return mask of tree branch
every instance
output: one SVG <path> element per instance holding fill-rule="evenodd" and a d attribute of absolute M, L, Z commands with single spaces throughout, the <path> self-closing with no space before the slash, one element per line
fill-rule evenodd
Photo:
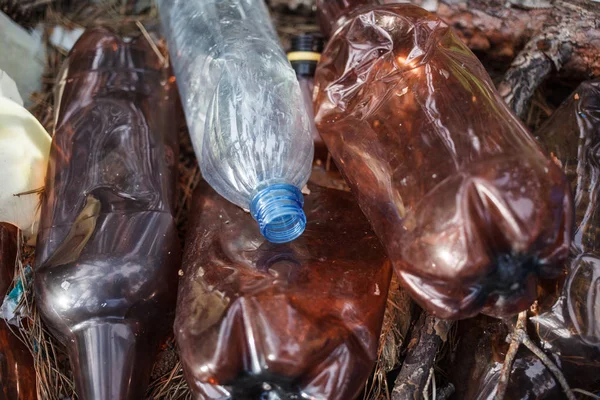
<path fill-rule="evenodd" d="M 495 400 L 503 400 L 505 396 L 509 381 L 513 363 L 520 345 L 523 344 L 539 358 L 542 362 L 553 374 L 561 386 L 568 400 L 576 400 L 575 396 L 571 390 L 564 376 L 561 371 L 550 359 L 529 337 L 526 329 L 527 315 L 527 311 L 524 311 L 519 314 L 516 326 L 512 334 L 506 339 L 510 342 L 510 346 L 504 361 L 496 391 Z"/>
<path fill-rule="evenodd" d="M 435 359 L 440 345 L 446 341 L 448 333 L 453 323 L 449 321 L 439 319 L 426 313 L 423 313 L 414 327 L 409 346 L 409 350 L 399 375 L 395 382 L 395 386 L 392 392 L 392 400 L 416 399 L 421 398 L 429 377 L 431 368 L 434 366 Z"/>

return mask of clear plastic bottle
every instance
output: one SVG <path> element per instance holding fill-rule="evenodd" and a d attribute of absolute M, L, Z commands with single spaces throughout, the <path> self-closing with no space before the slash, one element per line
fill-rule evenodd
<path fill-rule="evenodd" d="M 315 149 L 315 161 L 319 160 L 324 163 L 327 160 L 328 150 L 323 140 L 318 132 L 314 123 L 313 101 L 314 83 L 314 74 L 324 46 L 324 40 L 322 36 L 317 34 L 305 33 L 293 37 L 291 41 L 291 48 L 287 55 L 290 62 L 296 74 L 306 106 L 307 111 L 310 119 L 312 135 Z"/>
<path fill-rule="evenodd" d="M 249 209 L 259 224 L 261 232 L 270 242 L 283 243 L 295 239 L 304 231 L 306 220 L 303 210 L 303 197 L 300 190 L 308 180 L 313 154 L 311 129 L 298 81 L 282 49 L 263 0 L 159 0 L 158 4 L 192 140 L 204 179 L 220 194 L 240 207 Z"/>

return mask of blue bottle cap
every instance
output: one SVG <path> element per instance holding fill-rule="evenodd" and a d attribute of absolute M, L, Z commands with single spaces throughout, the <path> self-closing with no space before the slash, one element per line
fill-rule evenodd
<path fill-rule="evenodd" d="M 303 209 L 304 200 L 301 191 L 293 185 L 287 184 L 275 184 L 267 187 L 256 194 L 250 204 L 250 211 L 255 220 L 258 222 L 261 234 L 269 241 L 273 243 L 287 243 L 297 238 L 304 232 L 306 225 L 306 219 Z"/>

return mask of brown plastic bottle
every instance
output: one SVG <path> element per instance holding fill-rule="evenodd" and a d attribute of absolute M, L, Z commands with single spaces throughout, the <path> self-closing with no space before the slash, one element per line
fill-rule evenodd
<path fill-rule="evenodd" d="M 564 284 L 540 285 L 538 303 L 534 314 L 530 313 L 530 336 L 557 364 L 571 387 L 596 392 L 600 385 L 600 231 L 600 80 L 582 83 L 535 134 L 540 143 L 554 161 L 563 168 L 575 194 L 576 228 L 567 265 L 567 273 Z M 459 325 L 457 336 L 461 338 L 448 379 L 455 384 L 457 398 L 468 400 L 493 398 L 508 345 L 504 340 L 509 332 L 501 321 L 481 316 Z M 512 371 L 505 398 L 523 400 L 564 398 L 563 391 L 553 374 L 532 352 L 518 352 Z"/>
<path fill-rule="evenodd" d="M 9 327 L 4 319 L 0 319 L 0 398 L 8 400 L 37 400 L 36 389 L 36 375 L 33 364 L 33 359 L 28 348 L 15 334 L 17 327 Z M 18 242 L 17 238 L 18 232 L 16 226 L 0 222 L 0 299 L 4 299 L 13 281 Z"/>
<path fill-rule="evenodd" d="M 180 263 L 180 249 L 173 214 L 175 199 L 177 140 L 174 81 L 143 36 L 126 42 L 108 30 L 99 28 L 86 31 L 74 46 L 62 69 L 56 91 L 56 121 L 48 168 L 37 244 L 34 280 L 37 303 L 42 317 L 55 336 L 67 346 L 79 399 L 89 400 L 143 399 L 158 345 L 172 327 L 177 287 L 177 273 Z"/>
<path fill-rule="evenodd" d="M 175 332 L 186 378 L 192 390 L 202 399 L 313 399 L 346 400 L 355 398 L 366 381 L 374 365 L 392 269 L 379 241 L 372 232 L 350 193 L 312 185 L 304 207 L 308 222 L 305 233 L 291 243 L 276 245 L 265 240 L 255 228 L 255 223 L 250 215 L 221 197 L 203 181 L 194 193 L 192 209 L 196 211 L 191 219 L 184 253 L 183 270 L 179 291 Z"/>
<path fill-rule="evenodd" d="M 533 319 L 537 326 L 540 338 L 546 348 L 559 355 L 562 369 L 572 387 L 594 390 L 600 387 L 600 79 L 581 84 L 571 96 L 556 110 L 548 121 L 536 132 L 536 136 L 549 154 L 562 167 L 570 181 L 574 195 L 576 215 L 576 228 L 567 265 L 568 274 L 561 290 L 556 289 L 540 300 L 541 314 Z"/>
<path fill-rule="evenodd" d="M 561 170 L 545 157 L 535 141 L 502 101 L 482 65 L 447 25 L 434 15 L 418 7 L 406 4 L 374 5 L 368 1 L 317 0 L 318 13 L 325 31 L 332 33 L 315 75 L 315 111 L 317 128 L 377 235 L 382 241 L 397 273 L 416 301 L 429 311 L 443 318 L 466 318 L 481 312 L 496 316 L 510 315 L 527 307 L 535 298 L 538 278 L 553 278 L 561 274 L 570 241 L 572 224 L 572 201 L 567 181 Z"/>

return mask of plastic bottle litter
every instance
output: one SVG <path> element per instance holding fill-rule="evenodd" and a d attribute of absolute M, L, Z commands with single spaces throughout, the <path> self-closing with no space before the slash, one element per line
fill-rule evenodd
<path fill-rule="evenodd" d="M 34 237 L 37 232 L 39 216 L 39 194 L 43 187 L 51 141 L 50 136 L 34 116 L 25 109 L 15 83 L 7 74 L 0 70 L 0 183 L 0 222 L 7 222 L 15 225 L 20 228 L 28 239 Z"/>
<path fill-rule="evenodd" d="M 262 234 L 271 242 L 280 243 L 289 242 L 302 234 L 306 221 L 302 208 L 303 203 L 302 188 L 309 178 L 313 153 L 310 124 L 296 77 L 280 45 L 263 0 L 159 0 L 158 4 L 191 137 L 204 179 L 220 194 L 240 207 L 249 210 L 258 223 Z"/>
<path fill-rule="evenodd" d="M 306 233 L 290 244 L 271 244 L 256 231 L 251 217 L 213 191 L 206 182 L 201 182 L 193 195 L 192 215 L 186 241 L 175 328 L 177 342 L 186 378 L 193 392 L 202 399 L 246 398 L 251 399 L 315 399 L 344 400 L 356 398 L 374 367 L 391 274 L 391 264 L 350 193 L 311 186 L 305 207 L 308 220 Z"/>
<path fill-rule="evenodd" d="M 505 340 L 511 331 L 504 320 L 481 315 L 458 324 L 456 336 L 461 338 L 458 342 L 451 361 L 440 367 L 447 367 L 449 381 L 453 383 L 456 389 L 453 397 L 462 400 L 494 400 L 497 390 L 502 368 L 509 345 Z M 504 398 L 514 400 L 523 400 L 544 399 L 548 400 L 565 398 L 564 393 L 554 376 L 537 356 L 528 350 L 522 349 L 517 355 L 513 363 L 506 393 Z M 535 331 L 531 328 L 530 335 Z"/>
<path fill-rule="evenodd" d="M 48 169 L 36 255 L 34 282 L 37 305 L 51 332 L 67 347 L 79 400 L 143 399 L 158 346 L 172 327 L 177 288 L 177 274 L 180 263 L 180 248 L 174 220 L 177 146 L 176 99 L 174 81 L 144 37 L 125 42 L 110 31 L 98 28 L 86 31 L 74 46 L 60 73 L 56 94 L 56 127 Z"/>
<path fill-rule="evenodd" d="M 333 34 L 323 54 L 315 76 L 316 98 L 315 103 L 316 125 L 376 233 L 384 244 L 396 271 L 415 300 L 429 311 L 443 318 L 466 318 L 481 312 L 497 316 L 513 314 L 529 306 L 535 298 L 538 279 L 559 277 L 568 252 L 572 223 L 572 201 L 567 180 L 561 170 L 544 156 L 536 142 L 501 100 L 482 65 L 446 24 L 428 11 L 406 4 L 353 6 L 364 2 L 318 0 L 317 7 L 325 31 Z"/>
<path fill-rule="evenodd" d="M 33 364 L 33 359 L 29 350 L 15 334 L 16 327 L 9 327 L 7 321 L 0 319 L 0 357 L 2 361 L 0 369 L 0 398 L 4 399 L 33 400 L 37 399 L 36 388 L 36 374 Z M 0 299 L 7 293 L 13 281 L 18 247 L 18 231 L 15 226 L 5 223 L 0 223 Z"/>
<path fill-rule="evenodd" d="M 578 388 L 595 393 L 600 385 L 600 258 L 600 210 L 599 203 L 600 167 L 598 151 L 600 147 L 600 80 L 582 83 L 535 134 L 542 146 L 556 163 L 562 166 L 575 194 L 576 228 L 567 263 L 567 274 L 562 284 L 544 282 L 538 289 L 538 303 L 530 318 L 530 336 L 561 370 L 571 388 Z M 457 335 L 460 339 L 449 380 L 456 385 L 456 398 L 468 400 L 493 400 L 508 346 L 505 339 L 509 333 L 504 322 L 482 316 L 459 325 Z M 518 352 L 513 366 L 505 398 L 519 400 L 565 398 L 564 393 L 554 374 L 530 351 Z"/>
<path fill-rule="evenodd" d="M 540 339 L 545 347 L 560 355 L 561 370 L 569 377 L 568 382 L 574 387 L 580 387 L 588 390 L 600 387 L 600 79 L 581 84 L 577 89 L 536 133 L 542 145 L 556 162 L 561 165 L 570 181 L 574 193 L 576 216 L 576 228 L 571 248 L 566 281 L 559 293 L 554 285 L 548 296 L 540 301 L 541 315 L 531 318 L 539 328 Z"/>
<path fill-rule="evenodd" d="M 307 33 L 295 36 L 291 41 L 291 48 L 287 55 L 292 67 L 296 73 L 299 82 L 306 108 L 309 117 L 315 150 L 315 159 L 326 163 L 328 151 L 324 142 L 317 130 L 314 124 L 313 99 L 314 85 L 314 74 L 324 46 L 324 40 L 321 35 Z"/>

